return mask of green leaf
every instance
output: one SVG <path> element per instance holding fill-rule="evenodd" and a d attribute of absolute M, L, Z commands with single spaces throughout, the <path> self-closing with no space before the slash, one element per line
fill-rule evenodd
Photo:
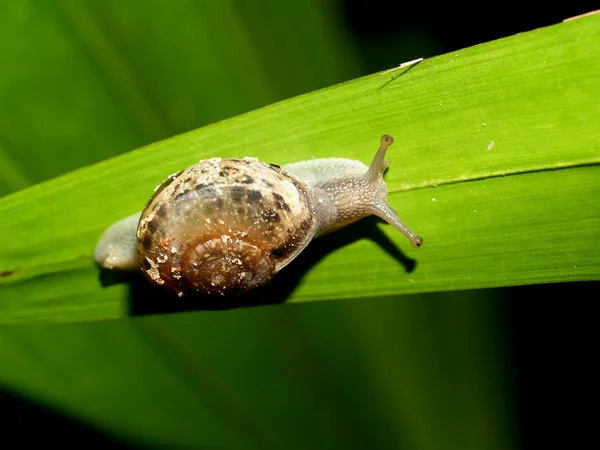
<path fill-rule="evenodd" d="M 397 138 L 389 153 L 392 164 L 387 176 L 391 204 L 413 230 L 425 238 L 423 248 L 412 250 L 398 233 L 386 226 L 367 221 L 337 236 L 319 238 L 341 248 L 326 254 L 313 249 L 310 264 L 287 267 L 281 276 L 301 279 L 285 300 L 308 301 L 591 279 L 600 277 L 598 218 L 600 210 L 600 126 L 600 68 L 594 62 L 600 48 L 599 16 L 590 16 L 429 59 L 409 68 L 373 75 L 285 101 L 154 144 L 15 193 L 0 200 L 2 251 L 0 258 L 0 323 L 103 319 L 127 316 L 131 297 L 126 285 L 103 286 L 91 257 L 96 240 L 108 224 L 141 209 L 155 186 L 171 173 L 207 157 L 252 156 L 279 164 L 316 157 L 347 157 L 368 162 L 376 150 L 378 139 L 385 132 Z M 376 234 L 373 227 L 379 227 L 394 246 L 359 238 Z M 406 258 L 417 261 L 413 271 Z"/>

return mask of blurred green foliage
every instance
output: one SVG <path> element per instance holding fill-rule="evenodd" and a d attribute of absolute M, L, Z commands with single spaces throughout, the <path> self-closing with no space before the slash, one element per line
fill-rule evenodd
<path fill-rule="evenodd" d="M 33 1 L 5 2 L 0 13 L 2 68 L 0 75 L 0 195 L 155 141 L 263 106 L 285 98 L 356 77 L 360 74 L 360 65 L 344 29 L 337 24 L 335 2 L 310 0 L 295 6 L 281 6 L 276 1 L 264 0 L 257 4 L 249 0 L 151 2 L 89 1 L 60 0 L 55 2 Z"/>

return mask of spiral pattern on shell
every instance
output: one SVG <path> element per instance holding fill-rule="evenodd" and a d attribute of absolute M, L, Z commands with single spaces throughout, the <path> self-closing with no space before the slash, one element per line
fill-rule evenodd
<path fill-rule="evenodd" d="M 284 267 L 310 242 L 315 233 L 316 223 L 307 188 L 303 183 L 290 176 L 277 166 L 263 163 L 253 158 L 233 159 L 211 158 L 170 177 L 157 189 L 142 213 L 137 232 L 139 261 L 145 276 L 152 282 L 180 295 L 195 291 L 204 294 L 240 294 L 268 283 L 272 276 Z"/>

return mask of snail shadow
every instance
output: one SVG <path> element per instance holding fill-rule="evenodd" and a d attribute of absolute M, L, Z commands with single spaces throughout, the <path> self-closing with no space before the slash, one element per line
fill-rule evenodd
<path fill-rule="evenodd" d="M 215 298 L 198 295 L 181 297 L 165 293 L 149 284 L 140 273 L 118 273 L 102 270 L 101 275 L 101 282 L 104 286 L 119 283 L 126 283 L 130 285 L 129 316 L 139 316 L 203 310 L 224 310 L 242 307 L 283 303 L 292 293 L 308 270 L 330 253 L 361 239 L 368 239 L 376 243 L 401 265 L 407 273 L 415 271 L 416 261 L 407 257 L 400 250 L 376 224 L 381 221 L 374 217 L 369 217 L 323 237 L 318 238 L 305 249 L 292 263 L 274 277 L 267 286 L 240 296 Z"/>

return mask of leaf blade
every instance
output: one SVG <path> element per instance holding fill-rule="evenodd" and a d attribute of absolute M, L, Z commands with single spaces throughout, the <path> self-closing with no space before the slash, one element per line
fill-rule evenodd
<path fill-rule="evenodd" d="M 600 129 L 593 126 L 600 116 L 600 90 L 598 66 L 589 63 L 600 43 L 595 31 L 600 18 L 590 17 L 495 41 L 427 60 L 403 73 L 376 74 L 289 100 L 145 147 L 1 199 L 2 235 L 8 237 L 0 261 L 0 271 L 36 274 L 40 267 L 56 267 L 79 258 L 90 258 L 97 236 L 110 223 L 141 208 L 151 189 L 169 174 L 219 151 L 219 157 L 252 155 L 278 164 L 314 157 L 341 156 L 368 161 L 374 152 L 379 134 L 394 133 L 397 142 L 390 152 L 392 164 L 388 178 L 391 205 L 407 205 L 400 209 L 402 219 L 425 238 L 425 245 L 417 251 L 406 250 L 406 255 L 419 261 L 416 272 L 399 276 L 396 266 L 376 247 L 359 241 L 327 256 L 309 269 L 288 300 L 300 301 L 577 280 L 598 279 L 600 275 L 595 228 L 599 206 L 598 166 Z M 98 319 L 126 313 L 127 295 L 120 289 L 112 300 L 118 309 Z M 0 314 L 0 322 L 9 323 L 16 319 L 5 299 Z M 401 238 L 385 228 L 386 235 L 404 251 L 407 247 Z M 85 295 L 104 297 L 98 280 Z M 10 275 L 0 280 L 0 290 L 13 289 Z M 574 219 L 582 225 L 572 234 Z M 459 250 L 465 252 L 462 259 L 453 255 Z M 547 218 L 542 224 L 536 214 Z"/>

